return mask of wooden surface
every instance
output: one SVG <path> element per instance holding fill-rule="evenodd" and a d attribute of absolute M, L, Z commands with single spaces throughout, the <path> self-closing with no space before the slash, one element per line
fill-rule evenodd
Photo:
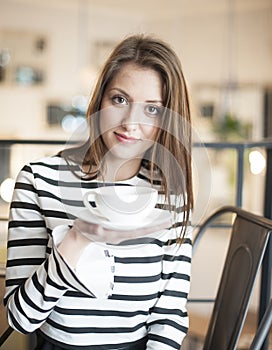
<path fill-rule="evenodd" d="M 195 313 L 191 313 L 189 316 L 190 322 L 188 337 L 199 340 L 199 342 L 203 342 L 205 335 L 207 331 L 209 322 L 209 318 L 204 315 L 199 314 Z M 247 350 L 251 343 L 255 334 L 257 327 L 257 315 L 252 312 L 248 312 L 242 332 L 240 336 L 237 349 L 242 350 Z M 270 342 L 269 350 L 272 350 L 272 333 L 270 336 Z"/>
<path fill-rule="evenodd" d="M 8 327 L 8 324 L 6 316 L 6 311 L 3 304 L 3 299 L 5 292 L 5 281 L 4 276 L 1 275 L 0 278 L 0 302 L 1 300 L 0 307 L 0 336 L 3 334 Z"/>

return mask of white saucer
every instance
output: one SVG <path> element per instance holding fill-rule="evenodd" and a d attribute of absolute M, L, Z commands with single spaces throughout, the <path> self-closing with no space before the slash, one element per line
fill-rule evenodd
<path fill-rule="evenodd" d="M 171 215 L 169 211 L 164 210 L 155 208 L 147 217 L 141 220 L 138 220 L 134 223 L 118 223 L 112 222 L 105 218 L 102 219 L 92 213 L 87 209 L 82 210 L 78 215 L 78 218 L 87 222 L 90 223 L 98 224 L 106 228 L 112 229 L 125 230 L 151 226 L 155 224 L 161 224 L 164 222 L 169 222 L 169 219 L 171 219 Z"/>

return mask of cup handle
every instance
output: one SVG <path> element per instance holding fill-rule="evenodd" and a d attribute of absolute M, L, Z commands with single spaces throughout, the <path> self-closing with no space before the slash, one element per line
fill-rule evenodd
<path fill-rule="evenodd" d="M 85 206 L 93 215 L 102 219 L 104 219 L 106 218 L 102 215 L 97 207 L 95 208 L 90 204 L 88 198 L 89 200 L 89 196 L 93 193 L 90 191 L 86 193 L 83 197 L 83 201 Z M 95 196 L 95 190 L 93 190 L 94 194 Z"/>

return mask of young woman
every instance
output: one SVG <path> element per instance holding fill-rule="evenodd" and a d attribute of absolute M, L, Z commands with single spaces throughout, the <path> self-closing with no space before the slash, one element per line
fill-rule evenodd
<path fill-rule="evenodd" d="M 123 40 L 113 51 L 102 70 L 93 93 L 87 113 L 89 124 L 89 138 L 84 144 L 64 150 L 60 154 L 27 164 L 18 175 L 10 211 L 5 303 L 10 324 L 16 330 L 23 333 L 37 332 L 37 349 L 150 349 L 162 350 L 179 349 L 188 329 L 188 319 L 186 304 L 190 283 L 191 243 L 189 220 L 193 204 L 191 162 L 191 137 L 190 112 L 187 89 L 178 57 L 168 44 L 151 36 L 133 35 Z M 133 186 L 154 186 L 159 192 L 157 208 L 169 211 L 176 222 L 155 223 L 142 228 L 133 227 L 126 230 L 111 229 L 81 219 L 84 193 L 93 188 L 122 184 Z"/>

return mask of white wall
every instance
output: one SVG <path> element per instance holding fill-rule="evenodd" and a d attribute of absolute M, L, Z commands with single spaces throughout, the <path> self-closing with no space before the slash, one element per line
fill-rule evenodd
<path fill-rule="evenodd" d="M 88 7 L 81 8 L 78 1 L 54 2 L 11 0 L 1 0 L 0 23 L 0 30 L 9 29 L 39 33 L 48 37 L 47 81 L 42 87 L 30 88 L 19 88 L 0 86 L 0 137 L 30 137 L 29 128 L 23 127 L 23 121 L 31 122 L 32 127 L 38 135 L 45 134 L 45 105 L 48 100 L 70 100 L 73 95 L 79 93 L 89 94 L 92 85 L 82 81 L 82 68 L 91 61 L 95 55 L 93 45 L 97 40 L 106 39 L 115 42 L 132 32 L 143 31 L 156 33 L 171 43 L 180 55 L 188 82 L 191 87 L 199 83 L 211 83 L 220 84 L 228 75 L 228 69 L 231 68 L 234 76 L 241 83 L 264 85 L 271 85 L 272 79 L 272 5 L 266 0 L 259 1 L 257 5 L 242 9 L 238 8 L 233 16 L 232 49 L 231 63 L 228 54 L 228 8 L 212 7 L 211 2 L 207 0 L 208 9 L 203 6 L 194 11 L 186 11 L 186 6 L 173 9 L 163 17 L 163 7 L 161 16 L 145 11 L 126 11 L 126 8 L 114 7 L 110 9 L 90 0 Z M 171 1 L 166 3 L 171 7 Z"/>
<path fill-rule="evenodd" d="M 228 76 L 228 69 L 231 69 L 235 78 L 241 83 L 258 83 L 262 84 L 267 83 L 271 85 L 272 75 L 272 4 L 268 2 L 259 1 L 259 7 L 239 8 L 231 14 L 228 13 L 228 8 L 224 11 L 212 8 L 210 10 L 197 11 L 194 13 L 184 14 L 182 10 L 177 9 L 175 16 L 172 20 L 153 20 L 148 26 L 153 30 L 163 35 L 174 44 L 182 59 L 187 78 L 192 84 L 197 83 L 219 83 Z M 232 23 L 229 22 L 231 16 Z M 228 32 L 231 27 L 231 33 Z"/>

